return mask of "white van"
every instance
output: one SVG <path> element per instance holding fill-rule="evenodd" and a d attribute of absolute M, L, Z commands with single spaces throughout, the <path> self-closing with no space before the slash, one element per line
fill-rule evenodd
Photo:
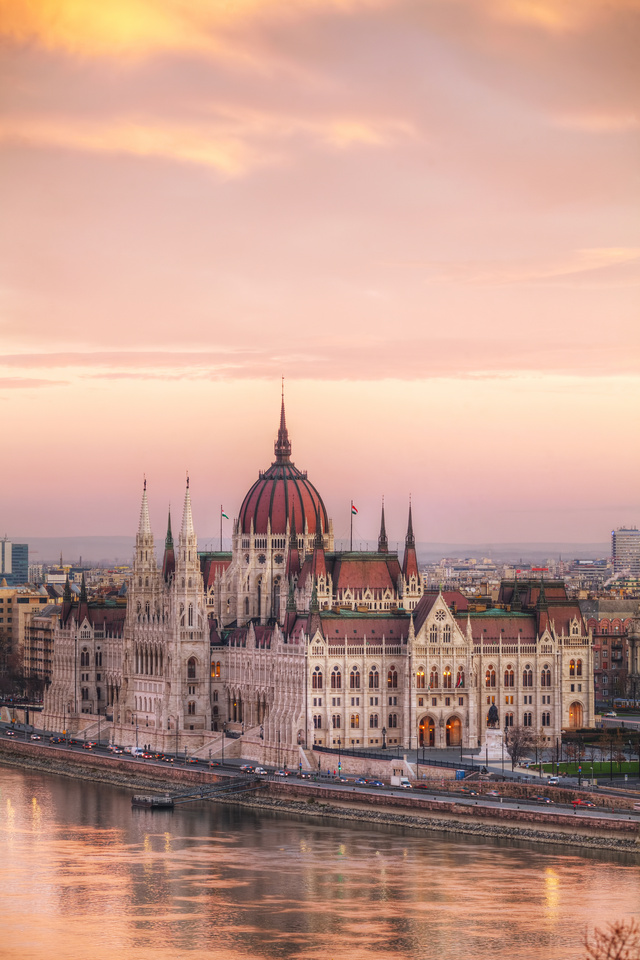
<path fill-rule="evenodd" d="M 141 757 L 144 753 L 144 749 L 140 747 L 132 747 L 131 750 L 131 755 L 135 757 Z"/>

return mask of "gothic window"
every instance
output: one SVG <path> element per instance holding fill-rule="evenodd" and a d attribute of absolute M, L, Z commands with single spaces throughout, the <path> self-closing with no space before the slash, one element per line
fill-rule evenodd
<path fill-rule="evenodd" d="M 395 666 L 390 666 L 388 673 L 388 688 L 396 689 L 398 685 L 398 681 L 397 672 Z"/>
<path fill-rule="evenodd" d="M 575 661 L 572 659 L 570 662 L 569 667 L 569 671 L 570 677 L 574 677 L 575 675 Z"/>
<path fill-rule="evenodd" d="M 376 667 L 372 667 L 369 673 L 369 689 L 378 689 L 379 685 L 379 675 Z"/>
<path fill-rule="evenodd" d="M 486 675 L 485 682 L 487 688 L 496 686 L 496 676 L 494 667 L 490 664 L 486 671 Z"/>
<path fill-rule="evenodd" d="M 513 713 L 507 713 L 505 717 L 505 727 L 512 726 L 514 725 L 514 717 Z"/>
<path fill-rule="evenodd" d="M 431 643 L 437 643 L 438 639 L 438 628 L 435 624 L 430 627 L 429 639 Z"/>
<path fill-rule="evenodd" d="M 360 673 L 358 669 L 354 667 L 350 673 L 350 689 L 360 689 Z"/>
<path fill-rule="evenodd" d="M 398 724 L 398 719 L 397 714 L 391 713 L 388 717 L 388 728 L 397 728 Z"/>
<path fill-rule="evenodd" d="M 323 685 L 323 675 L 320 667 L 317 665 L 312 675 L 312 689 L 322 689 Z"/>
<path fill-rule="evenodd" d="M 523 719 L 523 725 L 526 727 L 531 727 L 532 725 L 532 712 L 528 712 L 524 714 Z"/>
<path fill-rule="evenodd" d="M 147 587 L 148 589 L 149 583 L 149 579 L 148 577 L 149 576 L 145 577 L 145 587 Z"/>
<path fill-rule="evenodd" d="M 550 718 L 550 712 L 544 712 L 542 715 L 542 725 L 543 727 L 547 727 L 551 725 Z"/>
<path fill-rule="evenodd" d="M 451 673 L 451 669 L 448 665 L 443 672 L 443 687 L 446 689 L 451 689 L 452 681 Z"/>
<path fill-rule="evenodd" d="M 145 601 L 145 614 L 148 619 L 150 612 L 150 604 L 148 600 L 146 603 Z"/>
<path fill-rule="evenodd" d="M 463 667 L 459 667 L 457 673 L 456 688 L 464 688 L 465 684 L 465 675 Z"/>
<path fill-rule="evenodd" d="M 81 653 L 81 666 L 89 666 L 89 654 L 87 649 L 88 648 L 84 647 Z"/>
<path fill-rule="evenodd" d="M 336 666 L 333 670 L 331 674 L 331 689 L 341 689 L 341 673 L 340 669 Z"/>
<path fill-rule="evenodd" d="M 100 652 L 96 652 L 95 657 L 95 663 L 96 667 L 102 666 L 102 653 Z M 88 659 L 87 662 L 88 664 Z"/>
<path fill-rule="evenodd" d="M 425 689 L 425 671 L 423 667 L 420 667 L 417 672 L 416 677 L 416 689 Z"/>
<path fill-rule="evenodd" d="M 526 665 L 523 671 L 523 687 L 531 687 L 533 684 L 533 675 L 531 667 L 528 665 Z"/>
<path fill-rule="evenodd" d="M 188 704 L 188 715 L 195 715 L 196 711 L 196 705 L 195 701 L 189 701 Z"/>
<path fill-rule="evenodd" d="M 320 715 L 314 715 L 313 720 L 314 725 L 314 729 L 321 729 L 322 727 L 322 716 Z"/>
<path fill-rule="evenodd" d="M 193 604 L 190 603 L 188 609 L 188 626 L 192 627 L 194 622 L 194 611 Z"/>
<path fill-rule="evenodd" d="M 334 714 L 332 717 L 332 725 L 334 729 L 340 729 L 341 725 L 341 716 L 338 714 Z"/>
<path fill-rule="evenodd" d="M 249 616 L 249 598 L 247 597 L 246 596 L 244 602 L 245 616 Z"/>
<path fill-rule="evenodd" d="M 434 689 L 438 687 L 438 671 L 436 667 L 432 667 L 430 675 L 430 689 Z"/>
<path fill-rule="evenodd" d="M 438 610 L 435 615 L 435 619 L 440 622 L 444 621 L 446 617 L 444 610 Z"/>
<path fill-rule="evenodd" d="M 372 728 L 378 728 L 378 720 L 379 722 L 378 714 L 370 714 L 369 717 L 369 727 Z"/>
<path fill-rule="evenodd" d="M 353 729 L 359 729 L 360 724 L 359 723 L 360 719 L 359 714 L 351 714 L 350 719 L 350 727 Z"/>
<path fill-rule="evenodd" d="M 581 677 L 582 675 L 582 661 L 579 659 L 576 664 L 576 676 Z"/>
<path fill-rule="evenodd" d="M 193 578 L 189 577 L 188 582 L 188 588 L 191 589 L 192 587 L 192 579 Z"/>
<path fill-rule="evenodd" d="M 218 691 L 214 691 L 213 695 L 213 699 L 214 703 L 217 703 L 219 698 Z"/>
<path fill-rule="evenodd" d="M 506 666 L 504 677 L 504 687 L 514 687 L 514 671 L 510 664 Z"/>
<path fill-rule="evenodd" d="M 139 580 L 138 584 L 140 588 L 141 586 L 142 588 L 142 578 L 140 575 Z"/>
<path fill-rule="evenodd" d="M 451 626 L 448 624 L 443 627 L 443 642 L 448 643 L 446 642 L 451 642 Z"/>
<path fill-rule="evenodd" d="M 545 664 L 542 669 L 541 674 L 541 687 L 551 687 L 551 672 L 549 666 Z"/>
<path fill-rule="evenodd" d="M 190 657 L 187 663 L 187 679 L 196 679 L 196 661 L 194 657 Z"/>

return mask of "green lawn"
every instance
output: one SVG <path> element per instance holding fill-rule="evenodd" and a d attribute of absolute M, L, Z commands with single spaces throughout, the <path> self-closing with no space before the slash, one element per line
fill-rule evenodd
<path fill-rule="evenodd" d="M 593 777 L 597 778 L 610 776 L 611 765 L 609 760 L 602 760 L 592 761 L 584 759 L 580 762 L 560 762 L 559 769 L 561 774 L 577 776 L 579 772 L 578 768 L 581 764 L 582 777 L 591 778 L 593 769 Z M 639 770 L 638 760 L 617 762 L 613 760 L 613 774 L 618 776 L 626 774 L 638 776 Z M 542 763 L 543 773 L 556 774 L 556 764 Z"/>

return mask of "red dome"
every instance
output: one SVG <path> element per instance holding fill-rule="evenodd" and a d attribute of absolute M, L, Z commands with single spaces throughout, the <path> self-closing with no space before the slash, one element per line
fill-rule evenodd
<path fill-rule="evenodd" d="M 327 533 L 329 524 L 326 509 L 320 495 L 304 473 L 297 469 L 290 459 L 291 447 L 286 426 L 283 400 L 278 438 L 275 445 L 276 459 L 269 469 L 260 475 L 245 497 L 239 513 L 239 531 L 244 534 L 250 534 L 252 521 L 255 534 L 267 535 L 267 524 L 270 519 L 272 535 L 285 535 L 288 520 L 291 524 L 295 520 L 295 528 L 298 534 L 304 534 L 306 523 L 310 534 L 316 534 L 316 517 L 320 518 L 321 533 Z"/>

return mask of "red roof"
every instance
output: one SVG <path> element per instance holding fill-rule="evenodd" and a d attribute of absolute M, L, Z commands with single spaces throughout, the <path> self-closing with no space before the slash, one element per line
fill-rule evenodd
<path fill-rule="evenodd" d="M 335 561 L 332 572 L 334 590 L 344 590 L 348 587 L 352 589 L 364 590 L 368 587 L 372 589 L 384 589 L 388 588 L 393 591 L 397 590 L 400 567 L 397 557 L 373 553 L 369 554 L 358 554 L 354 556 L 344 555 L 338 557 Z"/>

